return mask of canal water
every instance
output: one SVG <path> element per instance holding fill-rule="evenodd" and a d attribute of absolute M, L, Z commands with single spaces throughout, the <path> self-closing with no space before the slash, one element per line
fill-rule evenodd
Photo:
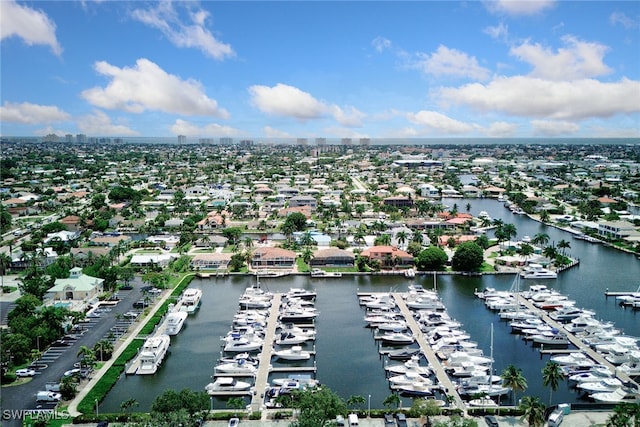
<path fill-rule="evenodd" d="M 320 312 L 316 325 L 316 378 L 344 398 L 357 394 L 371 400 L 371 408 L 381 408 L 383 400 L 391 394 L 385 375 L 384 366 L 371 330 L 365 327 L 364 314 L 358 303 L 357 292 L 405 291 L 410 281 L 403 277 L 369 276 L 347 276 L 331 279 L 321 279 L 304 276 L 288 276 L 280 278 L 261 279 L 261 286 L 273 292 L 286 292 L 293 287 L 317 290 L 316 306 Z M 137 410 L 148 411 L 154 398 L 167 389 L 179 390 L 185 388 L 200 391 L 211 381 L 214 366 L 221 354 L 221 337 L 229 331 L 233 316 L 238 307 L 238 299 L 246 287 L 255 283 L 254 277 L 226 277 L 194 280 L 190 286 L 203 289 L 202 307 L 196 314 L 189 317 L 182 332 L 171 339 L 171 351 L 158 372 L 152 376 L 123 376 L 100 405 L 100 412 L 119 412 L 121 402 L 134 397 L 139 403 Z M 542 282 L 575 300 L 576 306 L 596 311 L 597 318 L 612 322 L 628 334 L 640 336 L 640 311 L 620 307 L 613 298 L 605 299 L 604 290 L 635 291 L 640 284 L 640 261 L 635 256 L 605 246 L 574 239 L 571 234 L 512 213 L 497 201 L 486 199 L 451 199 L 442 201 L 447 205 L 457 204 L 459 211 L 464 211 L 468 202 L 473 215 L 485 210 L 491 217 L 516 225 L 519 240 L 526 235 L 532 237 L 541 232 L 548 234 L 551 242 L 567 241 L 572 245 L 566 252 L 580 260 L 580 264 L 559 274 L 558 280 L 534 281 L 521 281 L 522 286 Z M 549 390 L 543 386 L 541 371 L 550 356 L 541 356 L 538 349 L 510 332 L 510 327 L 474 296 L 474 290 L 492 287 L 502 290 L 511 289 L 514 275 L 487 275 L 479 277 L 438 275 L 436 287 L 451 317 L 461 322 L 465 331 L 478 343 L 486 355 L 490 355 L 490 325 L 494 324 L 494 370 L 498 375 L 510 363 L 522 369 L 529 388 L 522 394 L 539 396 L 546 404 L 549 399 Z M 553 393 L 553 403 L 585 402 L 566 383 Z M 434 286 L 433 276 L 418 276 L 412 281 L 429 289 Z M 212 403 L 215 409 L 225 409 L 225 402 L 215 399 Z M 403 405 L 410 405 L 410 399 L 403 399 Z"/>

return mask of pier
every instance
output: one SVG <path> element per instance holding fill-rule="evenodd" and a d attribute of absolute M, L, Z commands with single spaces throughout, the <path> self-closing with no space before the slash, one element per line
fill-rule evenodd
<path fill-rule="evenodd" d="M 456 386 L 445 371 L 439 360 L 430 346 L 425 339 L 423 334 L 411 311 L 407 306 L 401 294 L 397 293 L 392 294 L 412 333 L 419 345 L 421 350 L 435 374 L 441 386 L 447 395 L 453 396 L 456 406 L 462 409 L 466 414 L 466 406 L 457 391 Z"/>
<path fill-rule="evenodd" d="M 273 295 L 269 317 L 268 317 L 263 346 L 260 355 L 260 359 L 254 385 L 252 398 L 250 404 L 251 412 L 256 412 L 260 411 L 263 403 L 264 395 L 268 382 L 268 378 L 271 368 L 271 360 L 276 329 L 278 322 L 281 300 L 281 294 L 277 293 Z"/>
<path fill-rule="evenodd" d="M 617 370 L 615 365 L 606 360 L 604 356 L 594 350 L 573 334 L 566 331 L 562 324 L 551 319 L 545 311 L 535 307 L 533 303 L 519 294 L 516 294 L 519 303 L 525 305 L 526 307 L 539 315 L 540 319 L 550 326 L 563 332 L 569 340 L 578 350 L 580 352 L 584 353 L 598 363 L 605 366 L 615 373 L 616 377 L 625 384 L 633 384 L 637 389 L 639 385 L 626 374 Z"/>

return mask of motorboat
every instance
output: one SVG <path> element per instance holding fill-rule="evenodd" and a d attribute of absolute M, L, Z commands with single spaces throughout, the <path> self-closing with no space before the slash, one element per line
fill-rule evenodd
<path fill-rule="evenodd" d="M 214 370 L 216 374 L 231 374 L 238 375 L 255 376 L 257 372 L 257 367 L 252 364 L 247 362 L 246 359 L 238 359 L 232 362 L 222 363 L 215 366 Z"/>
<path fill-rule="evenodd" d="M 475 376 L 463 379 L 459 382 L 462 387 L 471 387 L 479 385 L 491 384 L 496 385 L 502 384 L 503 380 L 501 376 L 497 375 L 478 375 L 480 376 Z"/>
<path fill-rule="evenodd" d="M 187 311 L 172 311 L 167 314 L 165 322 L 165 330 L 166 334 L 171 336 L 176 335 L 180 332 L 188 315 Z"/>
<path fill-rule="evenodd" d="M 471 362 L 464 362 L 457 366 L 448 369 L 448 371 L 452 376 L 460 378 L 467 377 L 472 377 L 479 376 L 488 375 L 489 370 L 489 366 L 476 364 Z"/>
<path fill-rule="evenodd" d="M 307 341 L 315 339 L 315 333 L 311 334 L 299 333 L 287 332 L 283 332 L 275 339 L 275 343 L 279 345 L 288 345 L 301 344 Z"/>
<path fill-rule="evenodd" d="M 337 278 L 342 277 L 342 273 L 340 272 L 330 272 L 317 268 L 313 268 L 310 273 L 311 277 L 318 278 Z"/>
<path fill-rule="evenodd" d="M 248 352 L 242 353 L 237 353 L 232 357 L 224 357 L 218 360 L 218 364 L 229 363 L 236 363 L 241 359 L 244 361 L 243 364 L 249 364 L 257 367 L 259 364 L 259 359 L 253 356 Z"/>
<path fill-rule="evenodd" d="M 423 382 L 429 385 L 433 385 L 433 381 L 426 377 L 415 372 L 410 371 L 405 373 L 397 375 L 392 376 L 388 378 L 389 383 L 392 385 L 411 384 L 415 382 Z"/>
<path fill-rule="evenodd" d="M 502 396 L 507 394 L 511 392 L 511 388 L 503 386 L 500 384 L 476 384 L 478 385 L 467 387 L 468 388 L 463 388 L 458 392 L 462 395 L 470 396 L 481 395 L 492 397 Z"/>
<path fill-rule="evenodd" d="M 316 387 L 320 385 L 320 382 L 309 375 L 303 374 L 295 374 L 289 376 L 285 378 L 276 378 L 271 381 L 274 386 L 284 387 L 290 389 L 303 389 Z"/>
<path fill-rule="evenodd" d="M 594 312 L 581 309 L 570 306 L 569 307 L 565 307 L 555 311 L 549 314 L 550 318 L 559 322 L 565 323 L 582 316 L 591 316 L 595 314 Z"/>
<path fill-rule="evenodd" d="M 561 355 L 551 356 L 550 360 L 559 364 L 560 365 L 569 365 L 590 366 L 596 364 L 592 359 L 581 352 L 573 352 L 565 355 Z"/>
<path fill-rule="evenodd" d="M 432 395 L 434 391 L 442 388 L 438 385 L 429 384 L 425 382 L 421 381 L 417 381 L 409 384 L 402 384 L 390 385 L 391 389 L 403 394 L 414 396 L 421 396 Z"/>
<path fill-rule="evenodd" d="M 285 333 L 300 334 L 307 335 L 315 337 L 316 333 L 315 329 L 312 327 L 300 327 L 293 323 L 278 323 L 276 326 L 277 333 Z"/>
<path fill-rule="evenodd" d="M 298 307 L 286 306 L 280 313 L 279 318 L 281 322 L 294 322 L 313 321 L 318 315 L 318 311 L 313 308 Z"/>
<path fill-rule="evenodd" d="M 599 392 L 591 394 L 589 397 L 593 399 L 597 402 L 604 403 L 636 403 L 640 402 L 640 395 L 637 390 L 632 389 L 627 387 L 620 387 L 615 390 L 607 392 Z"/>
<path fill-rule="evenodd" d="M 578 384 L 577 388 L 585 392 L 590 393 L 605 392 L 609 392 L 613 391 L 617 389 L 623 385 L 619 379 L 615 378 L 604 378 L 599 381 L 583 382 Z"/>
<path fill-rule="evenodd" d="M 571 375 L 567 378 L 569 382 L 580 384 L 580 383 L 593 382 L 598 382 L 605 378 L 609 378 L 613 377 L 613 373 L 607 368 L 603 366 L 601 368 L 599 365 L 597 369 L 591 369 L 587 371 L 582 372 Z"/>
<path fill-rule="evenodd" d="M 226 340 L 226 343 L 224 347 L 224 351 L 229 352 L 244 352 L 257 351 L 262 347 L 263 343 L 263 339 L 255 336 L 242 336 L 238 335 Z"/>
<path fill-rule="evenodd" d="M 155 374 L 157 370 L 160 366 L 165 356 L 169 349 L 170 343 L 170 339 L 168 335 L 164 334 L 160 334 L 147 338 L 139 354 L 140 365 L 136 371 L 136 374 L 141 375 Z"/>
<path fill-rule="evenodd" d="M 274 351 L 273 355 L 281 359 L 288 360 L 308 360 L 311 356 L 311 352 L 303 350 L 301 346 L 293 346 L 291 347 L 278 350 Z"/>
<path fill-rule="evenodd" d="M 250 383 L 245 381 L 241 381 L 233 377 L 218 377 L 211 383 L 207 384 L 205 389 L 209 394 L 213 394 L 221 392 L 232 392 L 243 391 L 247 390 L 251 387 Z"/>
<path fill-rule="evenodd" d="M 381 354 L 382 353 L 386 354 L 389 359 L 394 360 L 408 360 L 412 357 L 420 353 L 420 348 L 414 347 L 403 347 L 405 348 L 386 350 L 381 350 Z"/>
<path fill-rule="evenodd" d="M 498 407 L 498 405 L 495 401 L 488 397 L 481 397 L 479 398 L 470 400 L 468 403 L 469 406 L 476 407 L 489 407 L 493 408 Z"/>
<path fill-rule="evenodd" d="M 405 345 L 414 343 L 415 339 L 410 335 L 405 333 L 397 332 L 392 331 L 378 336 L 376 338 L 381 340 L 384 343 L 394 345 Z"/>
<path fill-rule="evenodd" d="M 196 312 L 200 306 L 201 302 L 202 294 L 202 290 L 194 288 L 187 288 L 183 293 L 179 301 L 180 309 L 188 313 L 188 314 L 192 314 Z"/>
<path fill-rule="evenodd" d="M 488 365 L 493 362 L 492 358 L 469 353 L 465 351 L 458 351 L 450 354 L 445 364 L 448 367 L 462 366 L 465 363 L 471 363 L 477 365 Z"/>
<path fill-rule="evenodd" d="M 556 279 L 558 274 L 554 271 L 548 269 L 539 264 L 535 263 L 531 263 L 526 267 L 524 268 L 520 275 L 524 279 Z"/>
<path fill-rule="evenodd" d="M 389 320 L 389 321 L 377 323 L 371 325 L 381 331 L 398 331 L 407 330 L 408 326 L 405 320 Z"/>
<path fill-rule="evenodd" d="M 421 366 L 419 363 L 420 356 L 415 355 L 405 362 L 401 364 L 386 365 L 385 370 L 391 374 L 404 374 L 410 372 L 425 376 L 429 375 L 433 372 L 431 368 L 427 366 Z"/>
<path fill-rule="evenodd" d="M 242 296 L 239 300 L 239 304 L 240 308 L 245 309 L 263 309 L 271 307 L 271 300 L 257 297 L 249 296 Z"/>
<path fill-rule="evenodd" d="M 566 346 L 569 344 L 569 340 L 567 336 L 563 334 L 559 333 L 552 333 L 548 334 L 537 334 L 532 336 L 533 343 L 554 346 Z"/>
<path fill-rule="evenodd" d="M 317 292 L 314 290 L 309 290 L 301 288 L 292 288 L 286 293 L 285 297 L 288 299 L 292 299 L 313 300 L 317 297 Z"/>

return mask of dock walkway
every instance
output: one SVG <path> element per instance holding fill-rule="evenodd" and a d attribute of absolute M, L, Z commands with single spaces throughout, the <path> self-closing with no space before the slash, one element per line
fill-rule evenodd
<path fill-rule="evenodd" d="M 413 335 L 416 339 L 431 368 L 432 368 L 439 382 L 449 396 L 453 396 L 454 400 L 456 406 L 464 411 L 466 416 L 466 406 L 458 393 L 455 385 L 449 377 L 431 347 L 427 342 L 418 324 L 414 318 L 412 312 L 410 311 L 400 293 L 393 293 L 393 296 Z"/>
<path fill-rule="evenodd" d="M 256 412 L 261 411 L 265 392 L 268 382 L 268 378 L 271 367 L 271 359 L 273 351 L 273 345 L 275 337 L 275 333 L 278 322 L 281 300 L 281 293 L 275 293 L 272 299 L 272 303 L 265 333 L 264 341 L 260 355 L 260 360 L 255 380 L 254 391 L 250 404 L 251 412 Z"/>
<path fill-rule="evenodd" d="M 634 381 L 626 374 L 617 370 L 615 366 L 605 359 L 603 355 L 594 350 L 573 334 L 566 331 L 562 324 L 553 320 L 545 311 L 535 307 L 533 303 L 525 298 L 521 295 L 517 294 L 518 301 L 534 312 L 538 313 L 540 317 L 546 324 L 563 332 L 569 340 L 578 350 L 591 358 L 599 364 L 606 366 L 613 372 L 615 372 L 616 377 L 625 384 L 632 383 L 637 388 L 638 384 Z"/>

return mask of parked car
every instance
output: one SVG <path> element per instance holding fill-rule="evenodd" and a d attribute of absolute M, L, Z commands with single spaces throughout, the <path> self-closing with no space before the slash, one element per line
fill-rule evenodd
<path fill-rule="evenodd" d="M 39 391 L 37 392 L 36 401 L 39 402 L 56 402 L 60 401 L 62 397 L 60 393 L 49 391 Z"/>
<path fill-rule="evenodd" d="M 74 376 L 80 376 L 82 371 L 82 370 L 78 368 L 75 368 L 64 372 L 63 376 L 65 377 Z"/>
<path fill-rule="evenodd" d="M 22 368 L 24 369 L 20 369 L 16 370 L 16 376 L 19 377 L 31 377 L 36 375 L 36 371 L 34 369 Z"/>
<path fill-rule="evenodd" d="M 403 413 L 399 413 L 397 414 L 396 415 L 396 423 L 398 427 L 406 427 L 408 426 L 406 418 L 406 415 Z"/>
<path fill-rule="evenodd" d="M 384 415 L 384 423 L 385 427 L 395 426 L 395 421 L 393 415 L 394 414 L 387 413 L 385 414 Z"/>
<path fill-rule="evenodd" d="M 499 427 L 499 425 L 497 419 L 492 415 L 486 415 L 484 419 L 487 426 L 490 427 Z"/>
<path fill-rule="evenodd" d="M 148 306 L 149 304 L 144 300 L 139 300 L 133 303 L 133 308 L 144 308 Z"/>

